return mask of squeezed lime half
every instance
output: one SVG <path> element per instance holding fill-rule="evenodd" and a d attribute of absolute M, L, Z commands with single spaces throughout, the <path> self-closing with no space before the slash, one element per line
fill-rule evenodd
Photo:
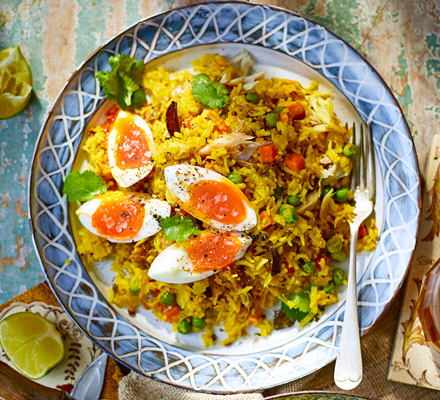
<path fill-rule="evenodd" d="M 4 50 L 0 51 L 0 119 L 8 119 L 20 113 L 26 106 L 30 100 L 33 82 L 32 77 L 32 72 L 28 62 L 24 57 L 19 46 L 2 49 Z"/>

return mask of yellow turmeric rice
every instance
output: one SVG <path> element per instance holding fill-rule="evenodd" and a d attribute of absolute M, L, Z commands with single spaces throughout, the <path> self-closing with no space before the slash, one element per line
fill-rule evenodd
<path fill-rule="evenodd" d="M 181 211 L 165 185 L 164 168 L 176 164 L 187 164 L 213 170 L 232 180 L 249 200 L 257 216 L 257 225 L 246 233 L 253 241 L 242 258 L 211 276 L 193 283 L 173 284 L 156 281 L 148 276 L 150 266 L 159 253 L 172 244 L 163 231 L 134 243 L 114 243 L 80 228 L 78 252 L 90 262 L 111 258 L 115 279 L 110 291 L 110 301 L 134 313 L 139 306 L 151 311 L 161 320 L 172 325 L 177 334 L 200 333 L 206 347 L 217 343 L 214 328 L 222 325 L 227 336 L 220 344 L 227 345 L 244 336 L 251 325 L 259 329 L 261 336 L 267 336 L 275 329 L 282 329 L 297 323 L 303 327 L 323 314 L 327 306 L 338 302 L 338 287 L 346 283 L 346 273 L 339 267 L 349 250 L 349 222 L 353 217 L 353 193 L 349 189 L 353 158 L 347 151 L 351 134 L 334 113 L 330 94 L 321 92 L 315 82 L 304 88 L 299 82 L 277 78 L 266 79 L 262 74 L 250 77 L 247 68 L 234 60 L 230 61 L 219 55 L 207 54 L 192 62 L 193 72 L 185 71 L 172 74 L 161 68 L 144 70 L 143 86 L 147 92 L 147 103 L 135 112 L 147 122 L 152 132 L 155 146 L 154 167 L 149 175 L 126 190 L 142 192 L 168 202 L 172 207 L 172 215 Z M 110 172 L 107 150 L 108 123 L 91 129 L 84 146 L 90 161 L 90 169 L 103 177 L 109 188 L 116 189 L 117 185 Z M 191 81 L 195 72 L 207 75 L 212 82 L 222 82 L 228 91 L 229 102 L 219 110 L 204 106 L 193 96 Z M 377 229 L 372 218 L 361 227 L 358 250 L 373 250 L 377 241 Z M 167 128 L 166 111 L 176 101 L 179 129 L 171 134 Z M 267 308 L 276 308 L 275 318 L 266 318 Z M 199 221 L 200 228 L 210 228 Z"/>

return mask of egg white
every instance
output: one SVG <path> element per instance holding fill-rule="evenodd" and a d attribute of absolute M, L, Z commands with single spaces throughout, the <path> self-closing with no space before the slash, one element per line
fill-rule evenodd
<path fill-rule="evenodd" d="M 139 232 L 132 238 L 124 240 L 119 240 L 101 235 L 92 224 L 92 216 L 96 211 L 103 200 L 98 196 L 82 205 L 76 212 L 79 219 L 83 226 L 93 233 L 102 237 L 106 237 L 109 241 L 119 243 L 128 243 L 135 242 L 153 235 L 160 231 L 162 229 L 157 219 L 169 217 L 171 212 L 171 207 L 167 202 L 150 198 L 150 196 L 140 193 L 125 193 L 123 194 L 143 203 L 144 205 L 145 214 L 143 224 Z"/>
<path fill-rule="evenodd" d="M 164 173 L 166 184 L 172 196 L 183 205 L 189 202 L 190 198 L 189 193 L 192 187 L 200 181 L 206 180 L 223 182 L 229 185 L 235 185 L 222 175 L 214 171 L 205 168 L 183 164 L 170 166 L 165 168 Z M 207 218 L 205 222 L 217 229 L 228 231 L 244 231 L 253 228 L 257 223 L 257 219 L 255 210 L 243 201 L 246 209 L 246 218 L 238 224 L 226 224 Z"/>
<path fill-rule="evenodd" d="M 120 169 L 116 164 L 116 160 L 115 156 L 116 150 L 116 140 L 119 132 L 113 127 L 109 134 L 107 150 L 108 152 L 109 164 L 113 178 L 114 178 L 120 187 L 127 188 L 147 176 L 151 171 L 153 167 L 151 160 L 144 166 L 137 168 L 128 168 L 124 170 Z M 116 122 L 120 119 L 124 119 L 130 116 L 133 120 L 134 124 L 144 131 L 147 137 L 149 144 L 149 149 L 151 153 L 150 158 L 153 156 L 155 151 L 152 133 L 146 121 L 138 115 L 120 110 L 116 118 L 114 126 L 116 126 Z"/>
<path fill-rule="evenodd" d="M 188 254 L 185 250 L 185 243 L 175 243 L 164 250 L 157 256 L 151 265 L 148 273 L 149 277 L 161 282 L 178 284 L 189 283 L 201 280 L 214 274 L 220 271 L 222 269 L 203 272 L 195 274 L 193 265 Z M 233 261 L 235 261 L 243 257 L 246 251 L 252 242 L 251 238 L 242 233 L 236 232 L 230 233 L 240 239 L 241 243 L 241 247 Z"/>

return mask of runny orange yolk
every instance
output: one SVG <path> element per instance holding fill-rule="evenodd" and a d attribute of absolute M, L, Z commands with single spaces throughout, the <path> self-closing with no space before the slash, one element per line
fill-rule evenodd
<path fill-rule="evenodd" d="M 250 204 L 245 195 L 232 183 L 221 181 L 214 181 L 204 180 L 198 182 L 191 188 L 189 204 L 182 205 L 187 212 L 202 220 L 209 219 L 226 224 L 238 224 L 245 220 L 247 215 L 246 204 Z"/>
<path fill-rule="evenodd" d="M 131 116 L 126 116 L 128 117 L 117 119 L 113 128 L 117 131 L 115 157 L 116 165 L 122 170 L 139 168 L 148 164 L 151 157 L 151 153 L 148 139 L 144 130 L 139 127 Z"/>
<path fill-rule="evenodd" d="M 185 249 L 194 267 L 194 271 L 199 273 L 223 268 L 229 265 L 233 262 L 235 257 L 241 248 L 241 242 L 239 238 L 228 233 L 215 233 L 208 231 L 202 231 L 198 236 L 188 242 Z"/>
<path fill-rule="evenodd" d="M 102 197 L 101 202 L 94 214 L 91 217 L 92 226 L 96 229 L 98 233 L 108 238 L 119 240 L 128 240 L 136 236 L 142 227 L 145 214 L 144 204 L 134 199 L 128 197 L 117 195 L 107 195 Z"/>

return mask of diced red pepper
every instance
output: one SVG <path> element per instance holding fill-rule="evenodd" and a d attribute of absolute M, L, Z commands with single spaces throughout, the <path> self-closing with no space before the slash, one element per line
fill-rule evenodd
<path fill-rule="evenodd" d="M 295 172 L 298 172 L 305 167 L 305 160 L 304 158 L 301 154 L 293 153 L 286 158 L 285 163 L 287 167 L 291 170 Z"/>
<path fill-rule="evenodd" d="M 288 107 L 288 114 L 290 119 L 293 120 L 300 120 L 305 118 L 305 110 L 302 104 L 298 103 L 296 103 Z"/>
<path fill-rule="evenodd" d="M 365 225 L 360 225 L 358 232 L 358 239 L 359 239 L 363 236 L 364 236 L 367 231 L 365 227 L 363 226 Z"/>
<path fill-rule="evenodd" d="M 275 145 L 272 143 L 265 146 L 259 148 L 260 157 L 262 162 L 265 163 L 271 162 L 275 161 L 276 155 L 276 150 Z"/>

